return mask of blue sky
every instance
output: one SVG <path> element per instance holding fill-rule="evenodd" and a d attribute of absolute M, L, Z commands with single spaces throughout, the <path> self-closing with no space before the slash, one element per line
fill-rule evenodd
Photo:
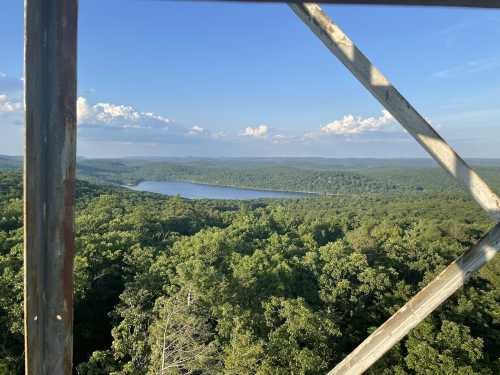
<path fill-rule="evenodd" d="M 81 0 L 79 31 L 79 155 L 107 157 L 140 155 L 161 156 L 293 156 L 357 157 L 412 157 L 425 155 L 380 106 L 285 5 L 234 4 L 121 0 Z M 467 157 L 500 157 L 500 11 L 403 7 L 323 6 L 326 11 L 372 61 L 457 150 Z M 22 154 L 23 1 L 4 1 L 0 7 L 0 154 Z"/>

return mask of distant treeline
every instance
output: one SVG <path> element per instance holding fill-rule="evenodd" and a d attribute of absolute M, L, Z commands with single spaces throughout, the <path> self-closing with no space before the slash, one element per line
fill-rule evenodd
<path fill-rule="evenodd" d="M 313 192 L 335 194 L 422 192 L 462 191 L 457 183 L 440 168 L 432 165 L 430 160 L 399 161 L 395 160 L 384 160 L 300 159 L 184 159 L 161 161 L 115 159 L 117 160 L 101 159 L 99 160 L 80 160 L 78 172 L 80 176 L 91 182 L 134 185 L 142 180 L 165 181 L 185 181 L 228 186 L 289 191 Z M 482 162 L 476 169 L 495 188 L 500 188 L 500 161 L 495 165 L 492 160 L 488 163 Z"/>
<path fill-rule="evenodd" d="M 336 159 L 308 158 L 256 158 L 210 159 L 178 158 L 156 160 L 155 159 L 78 159 L 78 177 L 93 183 L 102 183 L 118 185 L 134 185 L 143 180 L 164 181 L 183 181 L 237 187 L 289 191 L 312 192 L 331 194 L 384 193 L 434 192 L 461 192 L 459 185 L 430 159 Z M 500 160 L 474 159 L 473 163 L 478 171 L 495 189 L 500 190 Z M 17 158 L 0 157 L 0 170 L 11 171 L 20 168 L 21 160 Z"/>

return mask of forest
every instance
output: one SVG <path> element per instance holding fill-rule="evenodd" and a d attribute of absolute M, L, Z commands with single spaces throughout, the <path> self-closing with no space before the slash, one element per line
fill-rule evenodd
<path fill-rule="evenodd" d="M 135 185 L 142 180 L 191 182 L 213 185 L 281 191 L 311 192 L 329 195 L 388 193 L 437 192 L 446 191 L 461 194 L 462 190 L 460 186 L 430 159 L 343 159 L 321 158 L 145 158 L 98 159 L 79 158 L 77 174 L 80 179 L 97 184 L 126 185 Z M 500 189 L 500 159 L 470 159 L 470 164 L 495 188 Z M 0 156 L 0 171 L 21 171 L 21 158 Z"/>
<path fill-rule="evenodd" d="M 391 192 L 274 200 L 240 201 L 192 200 L 131 191 L 120 187 L 79 180 L 77 184 L 74 355 L 75 373 L 83 375 L 112 374 L 325 374 L 441 270 L 487 231 L 492 223 L 469 198 L 452 190 Z M 370 369 L 368 374 L 500 374 L 500 264 L 498 257 L 414 330 Z M 12 172 L 0 172 L 0 374 L 20 374 L 23 369 L 23 270 L 22 177 L 14 167 Z"/>

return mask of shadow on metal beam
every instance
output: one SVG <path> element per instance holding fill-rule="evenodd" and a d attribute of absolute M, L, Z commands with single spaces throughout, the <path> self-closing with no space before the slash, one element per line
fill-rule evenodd
<path fill-rule="evenodd" d="M 493 190 L 481 178 L 444 140 L 367 58 L 338 26 L 332 22 L 317 4 L 309 3 L 304 4 L 290 3 L 290 7 L 327 47 L 351 72 L 365 87 L 442 167 L 462 185 L 495 222 L 500 221 L 500 200 Z M 328 374 L 360 374 L 366 370 L 411 330 L 466 282 L 472 272 L 476 271 L 493 258 L 500 249 L 500 224 L 497 224 L 488 235 L 445 269 L 441 274 L 422 290 L 371 335 Z"/>

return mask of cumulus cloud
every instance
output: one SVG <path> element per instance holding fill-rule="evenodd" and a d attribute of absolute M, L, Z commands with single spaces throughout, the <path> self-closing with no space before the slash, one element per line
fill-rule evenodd
<path fill-rule="evenodd" d="M 0 71 L 0 114 L 2 118 L 15 119 L 17 123 L 24 108 L 22 100 L 22 83 L 21 79 L 9 77 L 6 73 Z"/>
<path fill-rule="evenodd" d="M 196 145 L 213 143 L 227 137 L 226 133 L 218 132 L 214 133 L 200 126 L 187 126 L 152 112 L 142 112 L 132 106 L 101 102 L 93 105 L 84 97 L 79 97 L 77 101 L 77 117 L 79 128 L 79 135 L 83 138 L 93 141 L 105 141 L 120 142 L 124 145 L 128 142 L 144 144 L 154 144 L 185 145 L 189 144 Z"/>
<path fill-rule="evenodd" d="M 341 119 L 336 120 L 320 128 L 322 133 L 338 135 L 352 135 L 370 132 L 382 131 L 386 126 L 395 122 L 395 121 L 391 114 L 384 109 L 381 116 L 377 117 L 370 117 L 364 118 L 360 116 L 353 116 L 352 114 L 346 115 Z"/>
<path fill-rule="evenodd" d="M 263 124 L 234 131 L 221 131 L 191 124 L 184 125 L 156 113 L 139 111 L 134 106 L 104 102 L 90 103 L 86 97 L 82 96 L 77 99 L 77 114 L 79 137 L 90 144 L 97 144 L 101 147 L 106 144 L 135 145 L 139 147 L 161 147 L 168 145 L 167 149 L 183 148 L 195 150 L 232 150 L 236 153 L 256 147 L 267 147 L 275 152 L 286 150 L 294 152 L 303 146 L 315 150 L 326 145 L 346 143 L 351 140 L 362 142 L 387 141 L 388 135 L 392 134 L 401 137 L 404 133 L 391 132 L 390 125 L 396 122 L 385 109 L 378 117 L 364 117 L 348 115 L 314 130 L 292 133 L 290 129 L 279 129 Z M 0 118 L 3 124 L 22 125 L 24 107 L 21 97 L 21 92 L 2 90 L 0 84 Z M 7 83 L 6 75 L 0 75 L 0 82 Z M 20 80 L 16 80 L 9 83 L 12 88 L 21 81 Z M 341 137 L 329 137 L 324 135 L 344 135 Z"/>
<path fill-rule="evenodd" d="M 97 126 L 121 128 L 137 128 L 141 129 L 162 128 L 168 129 L 171 121 L 168 119 L 150 112 L 142 112 L 138 111 L 131 106 L 111 104 L 112 103 L 98 103 L 94 105 L 89 105 L 87 99 L 83 97 L 79 97 L 77 101 L 77 116 L 79 124 L 86 126 Z"/>
<path fill-rule="evenodd" d="M 22 112 L 23 108 L 23 106 L 21 102 L 16 100 L 11 99 L 6 95 L 1 93 L 0 98 L 0 113 L 15 113 Z"/>
<path fill-rule="evenodd" d="M 78 97 L 77 102 L 77 121 L 79 122 L 83 122 L 87 120 L 87 119 L 91 117 L 91 108 L 88 103 L 86 98 L 80 97 Z"/>
<path fill-rule="evenodd" d="M 169 119 L 160 115 L 150 112 L 142 112 L 131 106 L 118 104 L 100 102 L 96 104 L 90 104 L 85 97 L 79 97 L 77 101 L 77 116 L 80 137 L 95 141 L 132 142 L 136 143 L 147 144 L 153 142 L 159 144 L 177 144 L 194 143 L 202 141 L 204 138 L 205 131 L 199 127 L 188 128 Z M 191 137 L 195 132 L 198 137 Z"/>
<path fill-rule="evenodd" d="M 259 138 L 267 137 L 269 130 L 268 126 L 264 124 L 254 128 L 250 127 L 245 128 L 243 132 L 242 133 L 243 136 Z"/>
<path fill-rule="evenodd" d="M 188 133 L 191 135 L 202 135 L 206 132 L 204 128 L 197 126 L 193 126 L 189 131 Z"/>

